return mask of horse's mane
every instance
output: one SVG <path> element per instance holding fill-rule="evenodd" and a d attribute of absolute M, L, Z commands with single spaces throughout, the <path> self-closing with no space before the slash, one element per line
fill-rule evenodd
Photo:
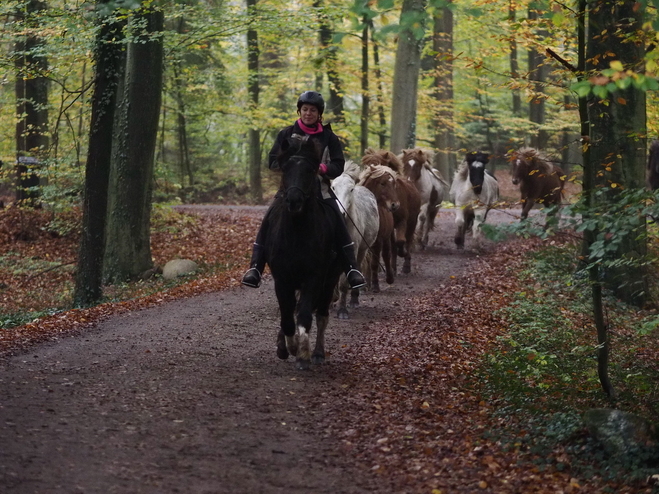
<path fill-rule="evenodd" d="M 360 175 L 362 171 L 359 165 L 355 162 L 351 160 L 347 160 L 345 164 L 343 173 L 347 175 L 351 178 L 357 183 L 359 181 Z"/>
<path fill-rule="evenodd" d="M 460 180 L 464 181 L 468 179 L 469 171 L 469 166 L 466 160 L 463 160 L 458 167 L 454 175 L 454 181 L 459 179 Z"/>
<path fill-rule="evenodd" d="M 548 157 L 542 152 L 534 148 L 528 147 L 522 147 L 513 154 L 513 159 L 520 158 L 520 157 L 530 164 L 535 164 L 539 171 L 544 174 L 550 174 L 554 171 L 554 166 Z"/>
<path fill-rule="evenodd" d="M 363 184 L 368 180 L 378 178 L 386 174 L 390 175 L 394 178 L 396 178 L 396 172 L 388 166 L 382 165 L 370 165 L 361 172 L 359 179 L 359 183 Z"/>
<path fill-rule="evenodd" d="M 391 152 L 386 150 L 375 150 L 372 148 L 368 148 L 362 158 L 362 165 L 366 166 L 371 165 L 380 165 L 388 167 L 397 173 L 402 174 L 404 167 L 402 162 L 398 156 Z"/>

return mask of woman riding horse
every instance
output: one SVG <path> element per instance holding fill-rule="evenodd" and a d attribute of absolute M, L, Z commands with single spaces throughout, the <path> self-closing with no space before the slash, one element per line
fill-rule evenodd
<path fill-rule="evenodd" d="M 336 199 L 329 186 L 329 180 L 337 177 L 343 173 L 345 161 L 339 138 L 333 132 L 330 125 L 322 125 L 322 116 L 325 106 L 322 94 L 312 91 L 306 91 L 297 100 L 297 112 L 300 118 L 292 125 L 285 128 L 280 131 L 269 154 L 269 169 L 278 169 L 277 157 L 280 152 L 282 142 L 294 135 L 299 137 L 316 141 L 324 152 L 319 171 L 320 186 L 317 194 L 336 214 L 338 218 L 335 239 L 336 251 L 341 260 L 351 289 L 360 288 L 366 284 L 364 277 L 358 269 L 353 242 L 347 230 L 346 225 L 337 203 Z M 250 267 L 244 275 L 242 281 L 243 285 L 255 288 L 260 287 L 262 274 L 266 264 L 265 253 L 265 243 L 267 236 L 269 223 L 268 219 L 271 209 L 266 213 L 254 243 Z"/>

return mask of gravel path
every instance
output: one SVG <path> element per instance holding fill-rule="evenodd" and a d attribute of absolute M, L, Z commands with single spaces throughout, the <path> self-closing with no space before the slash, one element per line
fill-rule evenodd
<path fill-rule="evenodd" d="M 0 361 L 0 492 L 11 493 L 326 493 L 390 492 L 384 480 L 362 470 L 340 451 L 338 440 L 318 426 L 325 418 L 324 408 L 341 384 L 347 348 L 359 344 L 360 332 L 369 331 L 369 322 L 383 318 L 396 319 L 397 307 L 463 270 L 467 258 L 477 256 L 469 237 L 466 251 L 456 251 L 453 245 L 453 214 L 442 210 L 428 250 L 414 253 L 412 274 L 398 276 L 394 285 L 384 287 L 382 294 L 363 293 L 361 307 L 351 310 L 351 320 L 339 320 L 332 313 L 327 336 L 328 363 L 306 372 L 295 371 L 293 359 L 278 361 L 275 352 L 278 312 L 272 280 L 268 277 L 260 289 L 237 287 L 110 318 L 84 333 L 34 347 L 26 353 Z M 487 221 L 510 221 L 510 215 L 494 211 Z"/>

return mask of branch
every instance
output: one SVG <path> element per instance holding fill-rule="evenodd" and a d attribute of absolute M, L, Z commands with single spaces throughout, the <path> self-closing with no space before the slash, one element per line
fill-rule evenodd
<path fill-rule="evenodd" d="M 570 71 L 576 74 L 579 70 L 569 62 L 561 57 L 559 55 L 549 48 L 545 49 L 548 55 L 556 60 L 562 65 Z"/>

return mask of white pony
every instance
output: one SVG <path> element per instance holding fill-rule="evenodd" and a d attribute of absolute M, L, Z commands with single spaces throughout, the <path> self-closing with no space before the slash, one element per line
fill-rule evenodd
<path fill-rule="evenodd" d="M 427 246 L 429 233 L 434 227 L 435 218 L 442 203 L 446 198 L 450 186 L 438 170 L 432 167 L 432 152 L 418 148 L 403 150 L 399 156 L 404 165 L 404 173 L 408 180 L 414 184 L 419 192 L 421 199 L 421 208 L 418 218 L 416 235 L 418 243 L 422 250 Z"/>
<path fill-rule="evenodd" d="M 466 231 L 471 227 L 474 238 L 478 238 L 480 225 L 486 220 L 487 214 L 492 205 L 498 201 L 499 195 L 499 187 L 496 179 L 486 171 L 485 167 L 489 160 L 489 154 L 480 152 L 467 153 L 465 160 L 460 165 L 454 176 L 450 191 L 451 201 L 456 205 L 456 217 L 455 221 L 457 228 L 455 239 L 456 246 L 460 249 L 464 248 L 464 239 Z"/>
<path fill-rule="evenodd" d="M 348 231 L 354 243 L 357 262 L 361 265 L 368 251 L 374 244 L 378 234 L 379 226 L 379 218 L 377 202 L 373 193 L 365 187 L 358 184 L 361 170 L 358 164 L 349 160 L 345 165 L 343 174 L 334 179 L 331 186 L 336 196 L 339 207 L 343 214 Z M 339 284 L 340 295 L 337 316 L 342 319 L 349 318 L 346 301 L 349 287 L 344 274 L 342 275 Z M 353 308 L 359 306 L 359 290 L 354 288 L 351 292 L 350 307 Z"/>

